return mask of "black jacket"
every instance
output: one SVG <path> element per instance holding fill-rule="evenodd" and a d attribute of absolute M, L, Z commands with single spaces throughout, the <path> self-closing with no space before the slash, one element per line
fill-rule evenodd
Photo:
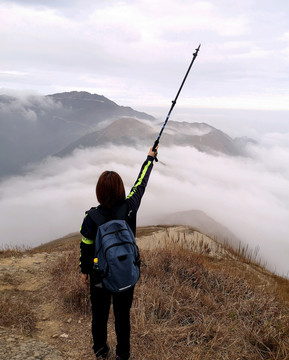
<path fill-rule="evenodd" d="M 153 167 L 153 157 L 148 156 L 142 166 L 138 177 L 129 194 L 124 201 L 112 210 L 108 209 L 101 205 L 92 208 L 88 211 L 86 211 L 84 220 L 80 229 L 80 233 L 82 234 L 82 240 L 80 246 L 80 268 L 82 273 L 90 274 L 92 270 L 94 254 L 94 242 L 98 227 L 93 218 L 95 218 L 96 212 L 100 213 L 106 221 L 119 217 L 116 214 L 124 214 L 120 216 L 125 220 L 126 220 L 135 235 L 136 231 L 136 215 L 146 188 L 151 171 Z"/>

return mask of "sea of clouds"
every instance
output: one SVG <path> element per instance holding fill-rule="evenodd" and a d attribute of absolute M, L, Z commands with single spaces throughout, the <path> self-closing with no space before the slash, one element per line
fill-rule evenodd
<path fill-rule="evenodd" d="M 252 249 L 258 248 L 260 256 L 270 269 L 285 275 L 289 275 L 289 220 L 289 139 L 288 134 L 268 133 L 258 139 L 259 143 L 248 147 L 248 157 L 232 157 L 221 155 L 210 155 L 189 147 L 159 147 L 159 162 L 155 164 L 138 216 L 138 225 L 147 225 L 155 223 L 155 218 L 161 214 L 174 213 L 178 211 L 195 209 L 203 211 L 218 222 L 227 227 L 240 239 Z M 79 230 L 85 211 L 91 207 L 97 205 L 95 194 L 95 185 L 101 172 L 107 169 L 117 171 L 123 178 L 128 193 L 136 180 L 141 164 L 145 160 L 148 149 L 137 149 L 111 146 L 107 148 L 78 149 L 70 156 L 63 158 L 48 158 L 41 163 L 30 168 L 25 175 L 6 178 L 0 184 L 0 219 L 1 237 L 0 246 L 34 246 Z"/>

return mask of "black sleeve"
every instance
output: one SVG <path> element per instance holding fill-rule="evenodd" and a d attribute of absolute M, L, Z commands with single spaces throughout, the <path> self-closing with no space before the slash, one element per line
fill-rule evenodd
<path fill-rule="evenodd" d="M 80 245 L 80 262 L 79 264 L 81 272 L 85 274 L 90 274 L 92 270 L 93 265 L 94 253 L 94 242 L 97 230 L 97 226 L 86 212 L 86 214 L 81 227 L 80 231 L 82 238 Z"/>
<path fill-rule="evenodd" d="M 129 210 L 133 212 L 134 213 L 136 213 L 140 205 L 142 197 L 144 194 L 153 166 L 153 157 L 149 156 L 148 156 L 141 168 L 140 172 L 136 181 L 129 194 L 126 199 L 127 202 L 129 206 Z"/>

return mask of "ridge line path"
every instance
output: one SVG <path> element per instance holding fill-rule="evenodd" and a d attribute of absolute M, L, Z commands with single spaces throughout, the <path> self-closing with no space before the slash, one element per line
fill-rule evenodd
<path fill-rule="evenodd" d="M 0 360 L 80 360 L 93 359 L 94 355 L 91 349 L 91 334 L 90 315 L 84 316 L 67 312 L 54 291 L 51 270 L 61 257 L 72 250 L 68 246 L 66 250 L 54 248 L 52 243 L 50 249 L 46 252 L 40 251 L 36 253 L 27 251 L 20 255 L 0 258 L 0 296 L 10 303 L 4 305 L 15 309 L 15 315 L 22 307 L 27 309 L 27 318 L 23 317 L 10 322 L 18 325 L 3 326 L 0 322 Z M 155 247 L 162 247 L 180 244 L 192 250 L 216 257 L 222 257 L 225 252 L 219 244 L 210 238 L 187 226 L 173 226 L 169 228 L 161 227 L 146 227 L 148 233 L 144 233 L 136 238 L 140 249 L 151 249 Z M 72 241 L 78 240 L 76 235 L 71 235 L 65 240 Z M 76 259 L 76 273 L 78 270 L 78 259 Z M 28 326 L 28 331 L 23 328 Z"/>
<path fill-rule="evenodd" d="M 34 254 L 24 254 L 19 257 L 9 257 L 0 259 L 0 297 L 6 295 L 8 301 L 15 304 L 20 307 L 28 304 L 29 308 L 32 313 L 31 321 L 35 320 L 34 327 L 36 328 L 31 332 L 23 330 L 23 323 L 19 322 L 19 326 L 5 327 L 0 322 L 0 360 L 39 360 L 88 359 L 92 353 L 89 341 L 90 337 L 90 324 L 81 324 L 86 321 L 80 316 L 69 314 L 64 312 L 63 306 L 60 305 L 51 288 L 51 269 L 54 263 L 65 253 L 57 250 L 56 252 L 42 252 Z M 74 345 L 77 337 L 77 343 L 82 341 L 86 345 L 86 349 L 82 349 Z M 28 319 L 28 328 L 30 319 Z"/>

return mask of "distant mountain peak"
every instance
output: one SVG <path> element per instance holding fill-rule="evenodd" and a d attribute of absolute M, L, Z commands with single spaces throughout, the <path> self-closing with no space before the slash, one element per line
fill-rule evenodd
<path fill-rule="evenodd" d="M 104 123 L 107 125 L 120 118 L 126 117 L 144 119 L 151 121 L 156 120 L 153 116 L 135 110 L 129 107 L 121 106 L 101 95 L 91 93 L 84 91 L 72 91 L 43 96 L 28 95 L 20 97 L 14 96 L 0 95 L 0 124 L 1 128 L 0 139 L 0 177 L 7 175 L 20 173 L 22 168 L 28 164 L 36 161 L 40 161 L 47 156 L 50 156 L 60 151 L 84 136 L 102 128 Z M 124 141 L 127 143 L 129 139 Z"/>
<path fill-rule="evenodd" d="M 111 133 L 109 134 L 114 134 L 116 138 L 117 137 L 125 134 L 128 136 L 133 136 L 138 138 L 140 135 L 143 136 L 151 134 L 153 134 L 153 129 L 146 124 L 134 118 L 128 117 L 122 117 L 111 124 L 105 129 L 102 131 L 106 133 L 106 134 Z"/>
<path fill-rule="evenodd" d="M 52 98 L 55 100 L 59 100 L 63 99 L 74 100 L 94 101 L 107 102 L 115 104 L 117 107 L 117 104 L 102 95 L 94 94 L 92 94 L 86 91 L 70 91 L 72 92 L 55 93 L 57 94 L 47 95 L 47 96 Z"/>
<path fill-rule="evenodd" d="M 196 136 L 203 136 L 208 134 L 213 131 L 216 131 L 217 129 L 203 122 L 201 123 L 197 122 L 191 123 L 185 121 L 179 122 L 174 121 L 170 121 L 167 126 L 166 131 L 179 132 L 186 133 L 187 135 Z"/>

